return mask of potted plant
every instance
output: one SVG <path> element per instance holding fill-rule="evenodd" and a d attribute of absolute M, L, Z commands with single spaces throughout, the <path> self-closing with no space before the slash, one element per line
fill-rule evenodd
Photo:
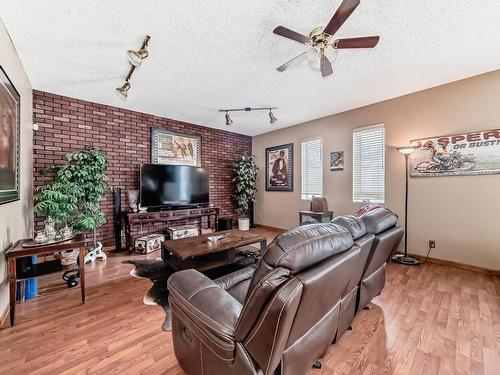
<path fill-rule="evenodd" d="M 100 201 L 107 189 L 107 178 L 105 174 L 107 167 L 107 160 L 103 151 L 97 147 L 89 146 L 82 150 L 71 152 L 66 155 L 66 163 L 52 166 L 45 170 L 44 174 L 54 173 L 53 181 L 42 187 L 38 188 L 35 197 L 35 211 L 40 214 L 52 219 L 60 225 L 69 226 L 76 230 L 87 232 L 93 231 L 93 241 L 94 247 L 91 251 L 100 252 L 102 245 L 97 243 L 96 230 L 105 223 L 105 218 L 100 206 Z"/>
<path fill-rule="evenodd" d="M 248 230 L 250 225 L 250 220 L 247 216 L 250 206 L 255 200 L 258 167 L 256 165 L 254 156 L 250 156 L 242 155 L 235 160 L 233 164 L 233 170 L 235 175 L 233 179 L 234 188 L 233 199 L 237 207 L 237 211 L 245 216 L 238 219 L 238 228 L 241 230 Z"/>
<path fill-rule="evenodd" d="M 69 181 L 63 170 L 61 170 L 55 175 L 54 180 L 43 186 L 39 187 L 35 190 L 35 204 L 34 209 L 35 213 L 46 218 L 45 224 L 45 235 L 47 239 L 54 239 L 58 229 L 63 229 L 63 235 L 67 236 L 70 231 L 71 220 L 76 211 L 78 198 L 80 191 L 79 186 Z"/>
<path fill-rule="evenodd" d="M 74 222 L 74 229 L 87 232 L 93 231 L 93 238 L 94 250 L 99 250 L 103 246 L 97 243 L 96 229 L 103 225 L 106 221 L 103 213 L 100 207 L 100 201 L 106 192 L 107 188 L 107 177 L 105 173 L 107 168 L 107 160 L 103 151 L 97 147 L 87 147 L 87 148 L 67 154 L 66 158 L 71 175 L 72 181 L 80 186 L 77 213 Z"/>

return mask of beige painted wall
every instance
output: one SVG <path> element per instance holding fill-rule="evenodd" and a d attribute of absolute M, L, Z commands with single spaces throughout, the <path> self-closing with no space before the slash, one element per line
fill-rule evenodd
<path fill-rule="evenodd" d="M 260 170 L 259 190 L 256 201 L 256 223 L 281 228 L 292 228 L 298 224 L 298 210 L 308 208 L 309 202 L 300 200 L 300 141 L 321 136 L 323 140 L 323 159 L 328 161 L 330 151 L 345 150 L 345 167 L 343 172 L 330 172 L 328 162 L 324 162 L 324 193 L 334 214 L 351 214 L 359 208 L 361 204 L 352 202 L 352 128 L 384 122 L 386 130 L 386 205 L 402 216 L 404 207 L 404 157 L 398 153 L 395 147 L 408 144 L 411 139 L 489 129 L 500 127 L 500 70 L 493 72 L 401 97 L 254 137 L 253 142 L 253 152 L 257 157 Z M 500 270 L 500 175 L 410 178 L 409 229 L 409 251 L 418 254 L 426 254 L 428 240 L 435 240 L 437 246 L 430 255 L 434 257 L 496 270 Z M 293 142 L 295 150 L 295 165 L 294 192 L 264 192 L 264 177 L 265 148 Z"/>
<path fill-rule="evenodd" d="M 0 63 L 21 96 L 21 141 L 20 147 L 21 156 L 20 175 L 21 200 L 0 205 L 0 314 L 3 313 L 8 304 L 8 288 L 7 267 L 5 259 L 5 252 L 10 244 L 21 238 L 28 236 L 31 232 L 33 215 L 32 210 L 32 162 L 33 148 L 32 141 L 33 137 L 32 124 L 32 90 L 31 85 L 4 26 L 0 19 Z"/>

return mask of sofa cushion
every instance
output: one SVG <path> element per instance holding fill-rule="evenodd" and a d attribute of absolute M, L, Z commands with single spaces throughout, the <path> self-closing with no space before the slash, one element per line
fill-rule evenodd
<path fill-rule="evenodd" d="M 345 215 L 343 216 L 338 216 L 333 219 L 331 223 L 337 224 L 348 230 L 351 234 L 354 240 L 356 240 L 366 234 L 366 230 L 365 223 L 361 219 L 354 215 Z"/>
<path fill-rule="evenodd" d="M 378 234 L 390 228 L 394 227 L 397 223 L 398 216 L 392 211 L 386 208 L 378 208 L 363 215 L 361 218 L 364 223 L 366 228 L 366 232 L 374 234 Z"/>
<path fill-rule="evenodd" d="M 263 256 L 263 261 L 273 268 L 282 267 L 290 270 L 292 274 L 300 272 L 334 255 L 345 251 L 353 246 L 353 239 L 348 230 L 334 223 L 329 223 L 325 224 L 314 224 L 298 227 L 278 236 L 269 246 Z"/>

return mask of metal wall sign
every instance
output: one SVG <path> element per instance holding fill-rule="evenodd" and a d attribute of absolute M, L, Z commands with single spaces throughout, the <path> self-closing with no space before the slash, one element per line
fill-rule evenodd
<path fill-rule="evenodd" d="M 410 174 L 412 177 L 435 176 L 470 175 L 485 174 L 493 174 L 500 173 L 500 129 L 489 130 L 446 136 L 441 136 L 412 140 L 410 143 L 418 148 L 414 152 L 410 154 Z"/>

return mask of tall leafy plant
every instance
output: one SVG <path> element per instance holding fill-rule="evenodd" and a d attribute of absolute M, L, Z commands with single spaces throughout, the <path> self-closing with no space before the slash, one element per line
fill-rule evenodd
<path fill-rule="evenodd" d="M 78 208 L 74 223 L 74 229 L 88 232 L 93 230 L 94 240 L 94 247 L 97 247 L 96 230 L 106 222 L 104 214 L 100 207 L 100 200 L 105 195 L 107 188 L 107 179 L 106 172 L 108 163 L 104 153 L 99 147 L 89 147 L 81 150 L 66 154 L 67 165 L 67 171 L 69 172 L 71 181 L 79 186 Z"/>
<path fill-rule="evenodd" d="M 53 180 L 44 186 L 37 189 L 35 196 L 35 211 L 39 214 L 53 218 L 58 224 L 71 226 L 76 230 L 87 232 L 94 231 L 94 246 L 97 246 L 96 235 L 96 229 L 103 225 L 106 221 L 100 206 L 100 201 L 107 189 L 106 176 L 107 160 L 103 151 L 97 147 L 90 146 L 85 149 L 67 153 L 65 163 L 52 166 L 44 171 L 45 176 L 53 172 Z"/>
<path fill-rule="evenodd" d="M 255 162 L 255 156 L 250 156 L 242 155 L 235 160 L 233 164 L 234 177 L 232 181 L 234 185 L 233 199 L 237 207 L 237 211 L 244 214 L 248 213 L 250 206 L 255 200 L 255 193 L 257 190 L 256 186 L 257 182 L 257 176 L 258 168 Z"/>

